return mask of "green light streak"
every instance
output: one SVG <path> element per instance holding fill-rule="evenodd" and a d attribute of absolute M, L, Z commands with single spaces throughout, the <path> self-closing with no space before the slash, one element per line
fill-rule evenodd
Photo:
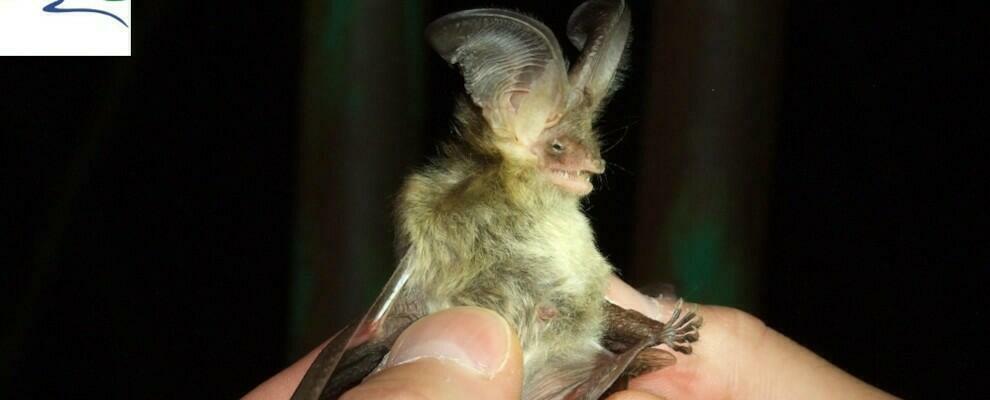
<path fill-rule="evenodd" d="M 660 246 L 669 250 L 668 255 L 679 290 L 679 294 L 693 301 L 739 307 L 749 306 L 751 296 L 746 296 L 747 278 L 742 275 L 744 266 L 740 261 L 732 241 L 732 224 L 727 187 L 721 184 L 695 181 L 684 185 L 671 211 L 671 218 Z"/>

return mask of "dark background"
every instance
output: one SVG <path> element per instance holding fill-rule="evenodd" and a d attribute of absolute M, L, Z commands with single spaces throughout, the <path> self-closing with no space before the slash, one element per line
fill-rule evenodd
<path fill-rule="evenodd" d="M 304 53 L 303 7 L 283 2 L 234 9 L 221 3 L 134 5 L 133 58 L 6 58 L 0 61 L 4 226 L 11 232 L 4 244 L 0 398 L 127 397 L 232 397 L 241 395 L 290 362 L 289 312 L 298 186 Z M 984 347 L 987 298 L 980 278 L 988 270 L 984 200 L 975 194 L 987 181 L 975 163 L 986 152 L 977 142 L 984 126 L 986 93 L 979 93 L 973 68 L 984 56 L 985 46 L 976 40 L 978 10 L 952 6 L 818 2 L 781 4 L 774 130 L 770 146 L 763 255 L 751 313 L 865 381 L 906 398 L 968 398 L 987 369 Z M 620 267 L 633 261 L 636 184 L 641 161 L 657 153 L 634 122 L 655 111 L 644 109 L 639 79 L 646 79 L 650 35 L 637 36 L 627 84 L 603 123 L 607 128 L 633 126 L 607 157 L 628 171 L 609 176 L 608 190 L 594 196 L 590 212 L 604 252 Z M 427 51 L 426 133 L 408 158 L 421 165 L 446 131 L 446 119 L 458 76 Z M 558 29 L 573 6 L 505 4 L 530 11 Z M 422 19 L 482 3 L 427 2 Z M 645 15 L 654 5 L 634 2 L 634 11 Z M 637 15 L 638 33 L 649 20 Z"/>

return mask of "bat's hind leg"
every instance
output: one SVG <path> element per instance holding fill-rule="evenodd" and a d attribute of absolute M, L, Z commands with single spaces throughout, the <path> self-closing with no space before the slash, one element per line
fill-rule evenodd
<path fill-rule="evenodd" d="M 692 353 L 691 344 L 699 339 L 699 329 L 703 322 L 701 316 L 696 313 L 696 306 L 685 312 L 682 301 L 677 301 L 669 321 L 665 324 L 649 318 L 636 311 L 623 308 L 611 303 L 606 303 L 606 331 L 603 337 L 603 345 L 614 353 L 621 353 L 644 340 L 648 341 L 649 346 L 664 344 L 676 351 L 686 354 Z"/>
<path fill-rule="evenodd" d="M 603 345 L 612 352 L 617 354 L 626 352 L 646 340 L 648 347 L 640 352 L 609 391 L 624 389 L 628 379 L 667 367 L 676 363 L 676 359 L 672 353 L 652 346 L 663 344 L 678 352 L 688 354 L 692 352 L 691 344 L 699 339 L 699 329 L 702 324 L 702 318 L 697 313 L 695 308 L 685 311 L 682 301 L 678 301 L 669 320 L 666 324 L 649 318 L 633 310 L 625 309 L 610 303 L 606 303 L 606 330 L 603 340 Z"/>

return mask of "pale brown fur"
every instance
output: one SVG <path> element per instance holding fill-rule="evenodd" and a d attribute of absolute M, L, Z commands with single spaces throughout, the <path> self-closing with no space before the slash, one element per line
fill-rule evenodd
<path fill-rule="evenodd" d="M 603 327 L 603 304 L 606 279 L 613 269 L 597 249 L 589 222 L 581 210 L 579 197 L 560 190 L 541 176 L 537 160 L 515 159 L 493 142 L 493 134 L 481 114 L 481 110 L 466 101 L 460 101 L 456 112 L 459 140 L 445 146 L 441 157 L 431 165 L 407 179 L 398 201 L 399 242 L 415 270 L 408 285 L 410 290 L 421 294 L 429 312 L 460 305 L 474 305 L 496 310 L 518 330 L 525 355 L 526 378 L 545 368 L 589 363 L 598 349 Z M 590 120 L 592 113 L 572 112 L 550 129 L 585 127 L 566 133 L 590 146 L 597 157 L 598 150 Z M 546 308 L 556 309 L 555 317 L 546 319 Z"/>

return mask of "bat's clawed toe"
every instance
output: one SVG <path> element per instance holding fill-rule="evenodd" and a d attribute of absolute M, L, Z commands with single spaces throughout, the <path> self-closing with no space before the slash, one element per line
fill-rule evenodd
<path fill-rule="evenodd" d="M 697 314 L 697 306 L 692 307 L 690 311 L 683 313 L 683 300 L 679 300 L 676 305 L 671 317 L 664 328 L 660 333 L 660 342 L 667 345 L 676 351 L 685 354 L 691 354 L 692 350 L 691 343 L 696 342 L 700 337 L 699 330 L 703 322 L 701 316 Z"/>

